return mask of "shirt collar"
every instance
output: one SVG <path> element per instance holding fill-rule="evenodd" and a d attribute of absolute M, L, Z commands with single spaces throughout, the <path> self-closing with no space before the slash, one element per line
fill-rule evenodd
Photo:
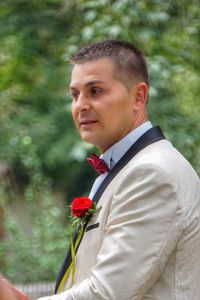
<path fill-rule="evenodd" d="M 149 121 L 147 121 L 129 133 L 119 141 L 111 146 L 109 149 L 100 156 L 106 163 L 109 169 L 112 169 L 114 166 L 128 150 L 146 131 L 153 127 L 151 122 Z"/>

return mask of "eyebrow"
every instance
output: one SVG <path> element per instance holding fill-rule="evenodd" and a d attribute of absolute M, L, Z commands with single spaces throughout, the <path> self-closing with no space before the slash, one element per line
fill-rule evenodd
<path fill-rule="evenodd" d="M 100 80 L 92 80 L 83 85 L 86 87 L 93 85 L 98 83 L 105 84 L 105 82 Z M 75 90 L 76 88 L 77 87 L 70 86 L 70 90 Z"/>

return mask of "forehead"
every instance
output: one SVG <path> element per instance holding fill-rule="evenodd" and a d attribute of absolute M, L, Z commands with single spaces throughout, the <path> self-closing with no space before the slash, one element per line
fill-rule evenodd
<path fill-rule="evenodd" d="M 114 80 L 115 68 L 115 66 L 111 59 L 107 58 L 102 58 L 100 59 L 79 64 L 75 64 L 72 71 L 70 88 L 71 87 L 78 87 L 83 85 L 87 85 L 88 82 L 97 81 L 105 82 L 105 83 L 109 81 Z"/>

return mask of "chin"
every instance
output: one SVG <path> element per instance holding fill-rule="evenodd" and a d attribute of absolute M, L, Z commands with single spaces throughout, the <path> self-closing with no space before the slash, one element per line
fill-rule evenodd
<path fill-rule="evenodd" d="M 96 144 L 95 141 L 94 137 L 93 137 L 90 135 L 83 133 L 80 135 L 82 140 L 87 143 L 94 145 Z"/>

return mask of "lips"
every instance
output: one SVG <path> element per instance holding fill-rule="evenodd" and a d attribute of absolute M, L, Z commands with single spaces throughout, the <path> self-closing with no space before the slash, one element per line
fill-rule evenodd
<path fill-rule="evenodd" d="M 83 120 L 79 121 L 79 126 L 90 125 L 95 124 L 93 123 L 97 123 L 97 120 Z"/>

